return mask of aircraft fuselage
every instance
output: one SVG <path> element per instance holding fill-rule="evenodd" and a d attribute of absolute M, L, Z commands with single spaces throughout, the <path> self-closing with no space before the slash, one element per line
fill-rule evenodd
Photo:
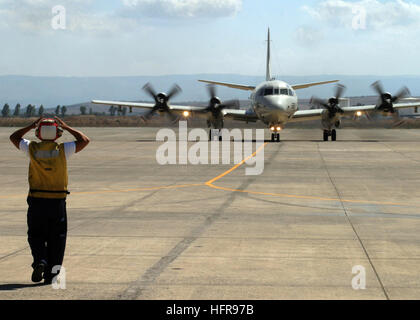
<path fill-rule="evenodd" d="M 253 91 L 250 98 L 252 103 L 252 108 L 262 122 L 263 122 L 269 126 L 277 129 L 273 130 L 278 132 L 277 127 L 283 128 L 288 121 L 298 109 L 298 98 L 296 93 L 290 85 L 283 81 L 275 80 L 266 81 L 257 86 Z"/>

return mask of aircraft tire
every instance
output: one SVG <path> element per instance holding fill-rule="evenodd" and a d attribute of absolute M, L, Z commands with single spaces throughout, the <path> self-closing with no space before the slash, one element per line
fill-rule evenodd
<path fill-rule="evenodd" d="M 331 135 L 331 141 L 336 141 L 336 131 L 337 130 L 333 129 Z"/>

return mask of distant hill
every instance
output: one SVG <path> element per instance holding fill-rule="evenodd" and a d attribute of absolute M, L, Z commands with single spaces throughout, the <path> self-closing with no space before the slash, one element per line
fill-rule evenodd
<path fill-rule="evenodd" d="M 263 77 L 231 74 L 196 74 L 194 75 L 142 76 L 122 77 L 45 77 L 23 76 L 0 76 L 0 106 L 7 102 L 13 108 L 19 102 L 23 108 L 28 104 L 33 104 L 37 106 L 43 104 L 45 108 L 54 108 L 58 105 L 72 106 L 86 100 L 82 105 L 91 106 L 86 103 L 93 99 L 104 99 L 136 101 L 150 101 L 150 99 L 141 89 L 145 83 L 151 82 L 157 91 L 167 91 L 175 83 L 179 84 L 183 90 L 182 94 L 174 98 L 173 102 L 178 103 L 184 101 L 208 101 L 208 96 L 204 84 L 197 81 L 199 79 L 206 79 L 255 85 L 264 80 Z M 372 96 L 374 93 L 369 85 L 379 79 L 383 81 L 386 90 L 395 93 L 401 86 L 405 85 L 409 87 L 413 95 L 420 95 L 420 76 L 363 76 L 322 75 L 318 76 L 285 76 L 280 78 L 291 84 L 294 84 L 334 79 L 338 79 L 347 87 L 346 96 Z M 309 98 L 313 95 L 328 97 L 333 94 L 333 85 L 326 85 L 302 90 L 298 92 L 300 98 Z M 217 94 L 222 100 L 235 99 L 246 100 L 249 96 L 249 92 L 227 88 L 219 87 Z"/>

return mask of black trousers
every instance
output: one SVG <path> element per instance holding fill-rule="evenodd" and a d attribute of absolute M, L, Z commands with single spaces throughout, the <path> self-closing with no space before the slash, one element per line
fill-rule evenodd
<path fill-rule="evenodd" d="M 45 263 L 47 267 L 45 273 L 45 277 L 51 276 L 51 271 L 54 266 L 61 266 L 63 261 L 66 243 L 67 227 L 66 199 L 52 199 L 27 197 L 28 209 L 27 217 L 28 231 L 28 240 L 34 260 L 32 266 L 41 263 Z"/>

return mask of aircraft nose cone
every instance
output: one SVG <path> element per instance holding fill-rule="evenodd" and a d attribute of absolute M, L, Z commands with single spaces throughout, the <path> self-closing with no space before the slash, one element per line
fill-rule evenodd
<path fill-rule="evenodd" d="M 287 107 L 285 103 L 282 99 L 280 99 L 277 97 L 272 97 L 267 99 L 267 106 L 271 109 L 276 109 L 285 110 Z"/>

